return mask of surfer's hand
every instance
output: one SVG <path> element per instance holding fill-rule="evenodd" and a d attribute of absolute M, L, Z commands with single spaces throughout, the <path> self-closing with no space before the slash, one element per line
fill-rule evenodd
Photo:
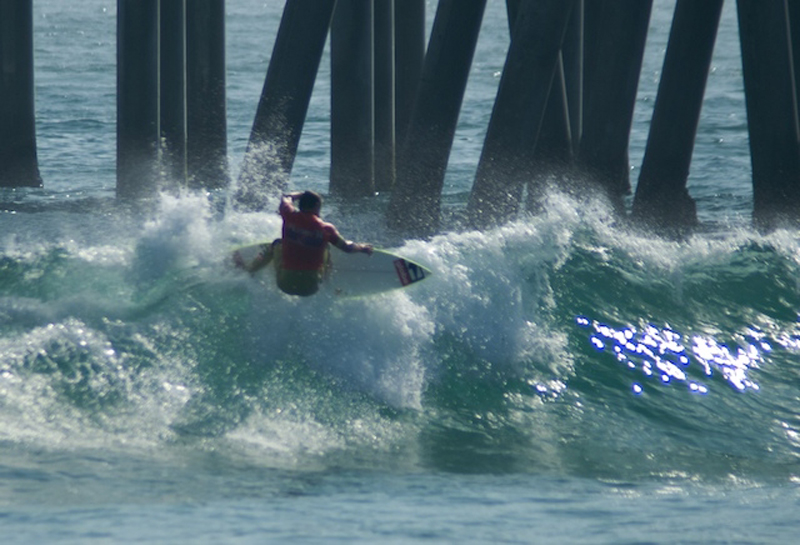
<path fill-rule="evenodd" d="M 339 240 L 334 243 L 336 247 L 347 253 L 365 253 L 372 256 L 373 250 L 373 246 L 370 244 L 363 244 L 349 241 L 339 238 Z"/>

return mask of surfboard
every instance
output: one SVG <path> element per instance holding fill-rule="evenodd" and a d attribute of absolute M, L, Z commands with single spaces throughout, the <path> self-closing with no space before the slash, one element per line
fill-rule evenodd
<path fill-rule="evenodd" d="M 377 294 L 396 289 L 404 288 L 419 283 L 432 275 L 431 270 L 416 262 L 385 250 L 375 249 L 371 255 L 360 253 L 347 253 L 331 248 L 330 263 L 319 291 L 327 291 L 337 296 L 354 297 Z M 232 258 L 236 267 L 248 270 L 270 249 L 271 241 L 238 247 L 233 251 Z M 261 271 L 268 271 L 274 276 L 275 269 L 271 264 Z"/>

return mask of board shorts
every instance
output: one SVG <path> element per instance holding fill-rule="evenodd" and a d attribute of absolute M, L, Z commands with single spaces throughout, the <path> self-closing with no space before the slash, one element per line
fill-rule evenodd
<path fill-rule="evenodd" d="M 287 270 L 277 264 L 277 284 L 281 291 L 290 295 L 303 296 L 309 296 L 314 294 L 318 291 L 322 278 L 322 272 L 317 270 Z"/>
<path fill-rule="evenodd" d="M 328 250 L 326 250 L 325 262 L 326 266 L 319 270 L 298 270 L 286 269 L 282 267 L 280 256 L 281 247 L 280 243 L 273 243 L 274 260 L 275 264 L 277 285 L 281 291 L 290 295 L 303 296 L 309 296 L 315 294 L 319 289 L 320 285 L 326 276 L 326 272 L 330 264 L 330 255 Z"/>

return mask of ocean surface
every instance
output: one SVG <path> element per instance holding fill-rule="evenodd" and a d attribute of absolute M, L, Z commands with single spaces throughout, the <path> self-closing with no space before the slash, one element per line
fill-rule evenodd
<path fill-rule="evenodd" d="M 455 220 L 468 197 L 508 43 L 505 1 L 490 0 L 445 183 L 446 229 L 431 240 L 396 240 L 382 226 L 383 196 L 355 207 L 327 199 L 324 213 L 348 238 L 371 241 L 428 265 L 436 274 L 418 286 L 376 297 L 342 300 L 323 295 L 301 300 L 283 296 L 270 283 L 239 275 L 226 262 L 231 246 L 278 236 L 277 214 L 236 211 L 222 194 L 165 195 L 139 211 L 115 203 L 115 2 L 111 0 L 35 0 L 35 33 L 37 136 L 44 189 L 0 190 L 0 523 L 2 543 L 789 543 L 800 533 L 800 232 L 783 230 L 763 236 L 751 229 L 750 165 L 734 2 L 725 6 L 689 181 L 703 226 L 683 243 L 662 240 L 616 227 L 606 207 L 552 194 L 545 213 L 484 232 L 463 230 Z M 282 10 L 279 0 L 227 1 L 228 135 L 232 178 L 238 174 Z M 290 185 L 327 192 L 329 161 L 329 66 L 322 67 Z M 631 137 L 632 182 L 638 177 L 674 3 L 656 0 Z"/>

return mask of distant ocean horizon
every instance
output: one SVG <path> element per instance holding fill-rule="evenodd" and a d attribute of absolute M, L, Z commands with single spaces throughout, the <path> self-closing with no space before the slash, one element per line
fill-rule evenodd
<path fill-rule="evenodd" d="M 800 446 L 800 308 L 798 231 L 785 229 L 764 235 L 753 230 L 751 173 L 735 2 L 725 3 L 688 183 L 703 226 L 682 243 L 621 229 L 604 203 L 580 202 L 557 192 L 547 196 L 547 211 L 481 232 L 455 228 L 455 220 L 429 240 L 399 240 L 385 228 L 381 212 L 386 195 L 363 207 L 327 199 L 323 213 L 348 238 L 373 242 L 430 267 L 435 275 L 417 286 L 366 299 L 292 298 L 281 294 L 269 279 L 244 276 L 227 263 L 232 246 L 278 237 L 281 219 L 273 212 L 240 211 L 228 205 L 229 190 L 161 196 L 144 212 L 116 203 L 116 1 L 34 1 L 37 137 L 43 188 L 0 189 L 0 515 L 6 543 L 297 543 L 786 543 L 796 537 Z M 283 7 L 280 1 L 239 0 L 226 3 L 228 149 L 232 179 L 238 175 Z M 449 164 L 442 200 L 453 217 L 466 205 L 508 45 L 505 1 L 489 0 Z M 327 192 L 329 169 L 329 62 L 325 53 L 289 187 Z M 631 181 L 636 186 L 675 2 L 658 0 L 654 5 L 630 142 Z M 437 2 L 427 2 L 430 28 Z"/>

